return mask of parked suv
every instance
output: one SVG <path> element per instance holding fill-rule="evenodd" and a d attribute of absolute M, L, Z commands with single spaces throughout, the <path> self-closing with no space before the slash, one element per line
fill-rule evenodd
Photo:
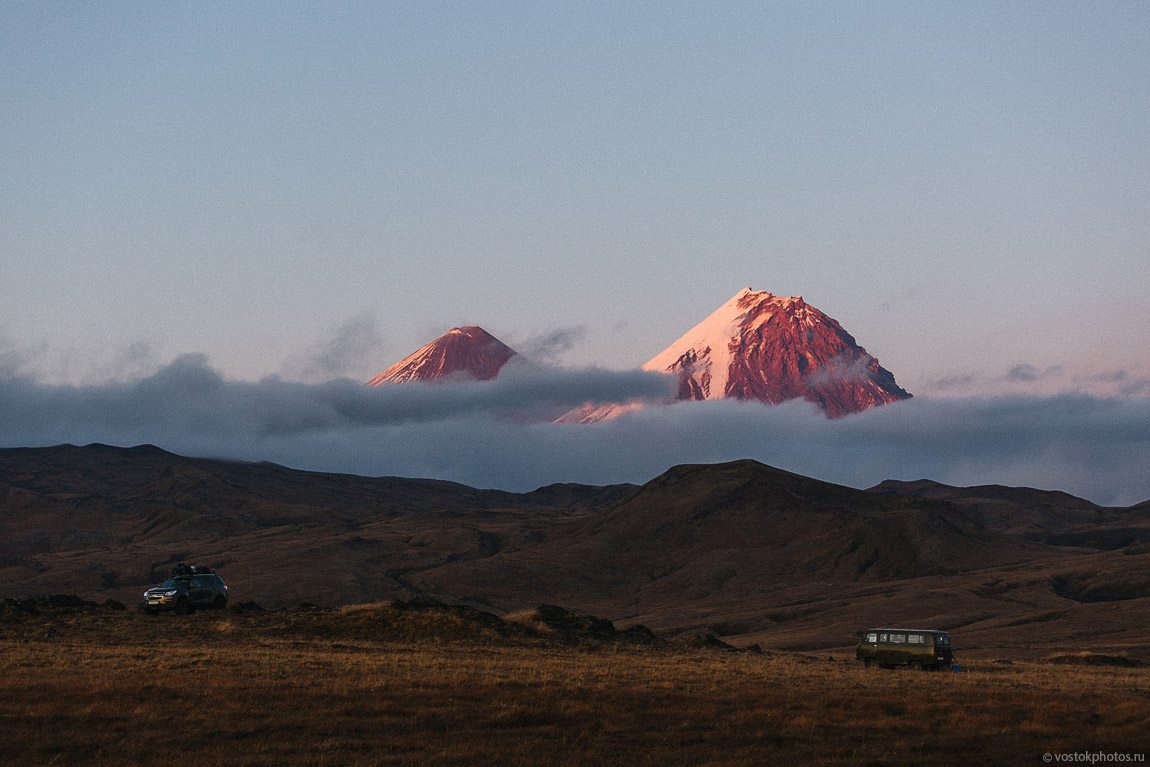
<path fill-rule="evenodd" d="M 953 659 L 952 648 L 949 635 L 944 631 L 916 629 L 882 629 L 869 629 L 856 649 L 856 658 L 867 666 L 878 665 L 882 667 L 906 665 L 914 669 L 937 669 L 949 667 Z"/>
<path fill-rule="evenodd" d="M 154 614 L 162 610 L 171 610 L 178 614 L 187 614 L 197 609 L 210 609 L 221 610 L 226 607 L 228 599 L 227 587 L 222 578 L 210 568 L 180 564 L 174 568 L 173 575 L 158 586 L 147 590 L 144 595 L 141 607 L 145 613 Z"/>

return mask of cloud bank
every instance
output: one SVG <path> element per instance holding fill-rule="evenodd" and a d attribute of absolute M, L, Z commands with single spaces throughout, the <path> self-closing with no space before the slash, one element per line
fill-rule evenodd
<path fill-rule="evenodd" d="M 826 419 L 809 403 L 796 401 L 775 407 L 729 401 L 690 403 L 648 408 L 598 425 L 555 424 L 545 420 L 582 403 L 667 398 L 669 378 L 639 371 L 565 370 L 510 365 L 494 382 L 369 388 L 345 378 L 312 385 L 269 378 L 257 382 L 227 381 L 199 355 L 186 355 L 141 380 L 85 386 L 48 385 L 0 368 L 0 445 L 7 447 L 99 442 L 126 446 L 147 443 L 184 455 L 272 461 L 300 469 L 449 479 L 480 487 L 526 490 L 554 482 L 645 482 L 675 464 L 752 458 L 787 470 L 856 487 L 868 487 L 886 479 L 931 479 L 957 485 L 997 483 L 1063 490 L 1105 505 L 1130 505 L 1150 498 L 1150 399 L 1075 395 L 934 399 L 915 398 L 837 420 Z"/>

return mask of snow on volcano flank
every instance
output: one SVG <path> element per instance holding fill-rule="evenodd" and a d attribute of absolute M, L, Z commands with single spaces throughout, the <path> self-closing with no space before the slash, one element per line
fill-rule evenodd
<path fill-rule="evenodd" d="M 833 418 L 910 397 L 887 371 L 835 320 L 805 302 L 802 297 L 784 297 L 745 288 L 643 366 L 642 370 L 673 375 L 678 378 L 677 400 L 754 399 L 771 405 L 800 397 L 815 403 Z M 586 423 L 607 420 L 643 406 L 639 402 L 598 406 L 585 406 L 560 417 L 560 421 Z"/>
<path fill-rule="evenodd" d="M 912 396 L 896 384 L 894 376 L 869 355 L 837 321 L 805 302 L 802 297 L 781 297 L 747 287 L 645 365 L 644 370 L 668 373 L 679 376 L 678 399 L 700 400 L 725 398 L 756 399 L 773 405 L 800 396 L 819 405 L 833 418 Z"/>
<path fill-rule="evenodd" d="M 417 381 L 434 381 L 446 379 L 463 379 L 486 380 L 495 378 L 504 364 L 516 355 L 515 351 L 478 326 L 454 328 L 388 368 L 366 384 L 370 386 Z"/>

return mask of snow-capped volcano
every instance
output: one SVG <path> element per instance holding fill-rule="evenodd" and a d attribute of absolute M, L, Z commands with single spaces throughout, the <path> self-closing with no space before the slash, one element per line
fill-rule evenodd
<path fill-rule="evenodd" d="M 800 397 L 816 403 L 828 416 L 837 417 L 912 396 L 896 384 L 894 376 L 869 355 L 839 323 L 799 297 L 782 297 L 746 287 L 659 354 L 642 366 L 643 370 L 669 374 L 678 377 L 678 400 L 755 399 L 772 405 Z M 643 405 L 635 402 L 578 408 L 558 420 L 566 422 L 590 422 L 608 420 Z"/>
<path fill-rule="evenodd" d="M 478 326 L 454 328 L 388 368 L 366 384 L 370 386 L 417 381 L 433 381 L 450 378 L 484 380 L 495 378 L 504 364 L 516 355 L 515 351 Z"/>
<path fill-rule="evenodd" d="M 644 366 L 644 370 L 669 373 L 679 377 L 678 398 L 693 400 L 725 398 L 756 399 L 773 405 L 799 396 L 816 403 L 832 418 L 912 396 L 896 384 L 894 376 L 869 355 L 838 322 L 798 297 L 784 297 L 745 288 Z"/>

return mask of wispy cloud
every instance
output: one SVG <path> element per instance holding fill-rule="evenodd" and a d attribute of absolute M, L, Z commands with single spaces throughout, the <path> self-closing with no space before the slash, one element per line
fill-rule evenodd
<path fill-rule="evenodd" d="M 1139 368 L 1135 370 L 1119 369 L 1100 373 L 1093 377 L 1095 381 L 1108 384 L 1116 385 L 1119 392 L 1124 396 L 1140 396 L 1150 393 L 1150 376 L 1145 375 L 1143 369 Z"/>
<path fill-rule="evenodd" d="M 926 387 L 932 392 L 937 392 L 941 393 L 959 391 L 969 391 L 978 384 L 978 377 L 972 373 L 955 373 L 936 380 L 927 382 Z"/>
<path fill-rule="evenodd" d="M 94 345 L 78 343 L 71 346 L 54 346 L 47 343 L 20 343 L 7 336 L 0 327 L 0 378 L 21 375 L 34 376 L 37 380 L 99 382 L 134 380 L 150 374 L 162 367 L 160 360 L 151 342 L 139 339 L 117 346 Z"/>
<path fill-rule="evenodd" d="M 729 401 L 689 403 L 647 408 L 610 421 L 591 425 L 557 424 L 540 419 L 584 403 L 667 398 L 671 378 L 637 371 L 566 370 L 509 365 L 494 382 L 369 388 L 347 378 L 309 385 L 273 377 L 254 383 L 226 380 L 199 355 L 187 355 L 139 381 L 85 386 L 48 385 L 10 372 L 0 375 L 0 445 L 15 446 L 100 442 L 124 445 L 151 443 L 181 454 L 274 461 L 298 468 L 366 474 L 439 477 L 478 486 L 523 490 L 558 481 L 597 483 L 646 481 L 674 464 L 752 458 L 795 472 L 857 487 L 867 487 L 886 478 L 927 478 L 958 485 L 993 483 L 1060 489 L 1103 503 L 1123 505 L 1150 499 L 1150 399 L 1097 397 L 1083 394 L 1044 397 L 1027 395 L 944 399 L 915 398 L 837 420 L 827 419 L 808 402 L 796 401 L 775 407 Z"/>
<path fill-rule="evenodd" d="M 1123 384 L 1121 388 L 1122 394 L 1126 396 L 1142 396 L 1150 393 L 1150 377 L 1143 377 Z"/>
<path fill-rule="evenodd" d="M 378 331 L 376 319 L 371 313 L 360 313 L 349 318 L 335 328 L 324 338 L 310 345 L 302 352 L 288 360 L 283 367 L 285 377 L 312 383 L 330 380 L 336 377 L 359 373 L 366 378 L 369 374 L 358 369 L 366 360 L 380 359 L 385 345 L 383 335 Z M 380 370 L 388 366 L 381 363 Z"/>
<path fill-rule="evenodd" d="M 1027 364 L 1020 364 L 1013 367 L 1006 373 L 1005 378 L 1011 381 L 1029 382 L 1036 381 L 1039 377 L 1036 369 L 1033 365 Z"/>
<path fill-rule="evenodd" d="M 570 327 L 556 328 L 532 337 L 517 345 L 516 351 L 527 359 L 542 364 L 555 364 L 566 353 L 575 347 L 585 336 L 587 332 L 586 326 L 580 325 Z"/>
<path fill-rule="evenodd" d="M 1032 383 L 1042 380 L 1060 377 L 1063 371 L 1061 366 L 1051 366 L 1041 370 L 1028 363 L 1020 363 L 1009 369 L 1003 377 L 1004 380 L 1011 382 Z"/>

